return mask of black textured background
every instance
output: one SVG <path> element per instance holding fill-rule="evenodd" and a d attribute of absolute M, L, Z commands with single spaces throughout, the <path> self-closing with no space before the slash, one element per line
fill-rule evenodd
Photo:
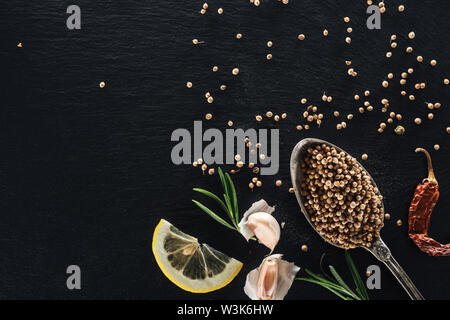
<path fill-rule="evenodd" d="M 203 126 L 223 128 L 231 118 L 237 127 L 279 127 L 281 135 L 280 175 L 263 178 L 264 187 L 251 193 L 247 186 L 251 175 L 244 173 L 234 176 L 242 209 L 261 198 L 278 206 L 274 216 L 286 223 L 277 251 L 298 265 L 317 271 L 321 254 L 326 251 L 328 260 L 349 280 L 342 251 L 324 243 L 312 230 L 300 213 L 294 196 L 289 193 L 289 156 L 292 148 L 300 139 L 310 136 L 329 140 L 356 156 L 367 153 L 370 158 L 364 164 L 376 180 L 385 198 L 385 205 L 392 218 L 383 229 L 381 236 L 427 299 L 449 299 L 449 257 L 427 257 L 408 239 L 406 222 L 409 204 L 414 188 L 426 174 L 424 157 L 413 153 L 414 147 L 423 146 L 431 151 L 434 144 L 440 144 L 441 150 L 431 152 L 442 195 L 432 217 L 431 234 L 443 243 L 449 242 L 450 202 L 449 135 L 444 132 L 449 123 L 448 89 L 441 82 L 450 69 L 448 40 L 450 3 L 446 0 L 407 1 L 405 13 L 399 14 L 396 9 L 401 1 L 387 1 L 381 30 L 371 31 L 366 28 L 366 1 L 290 1 L 289 5 L 266 0 L 258 9 L 247 1 L 209 1 L 210 8 L 205 16 L 199 14 L 203 1 L 78 1 L 12 1 L 2 3 L 0 11 L 1 110 L 0 139 L 1 152 L 0 187 L 0 298 L 16 298 L 245 299 L 243 288 L 246 274 L 260 263 L 268 250 L 253 243 L 247 245 L 242 237 L 215 223 L 191 203 L 192 187 L 198 185 L 219 193 L 217 177 L 203 176 L 198 168 L 172 165 L 170 133 L 178 127 L 192 129 L 194 120 L 202 119 L 206 112 L 212 112 L 215 118 Z M 182 291 L 167 280 L 157 267 L 151 251 L 152 232 L 160 218 L 165 218 L 184 231 L 244 262 L 244 268 L 235 280 L 224 289 L 201 296 Z M 302 96 L 320 107 L 327 116 L 322 128 L 299 132 L 295 130 L 304 108 L 298 103 Z M 406 136 L 394 136 L 391 125 L 382 135 L 377 132 L 378 123 L 386 120 L 387 115 L 379 112 L 382 97 L 390 98 L 391 110 L 402 113 Z M 387 270 L 382 266 L 382 290 L 369 292 L 373 299 L 407 299 L 406 294 Z M 322 288 L 302 282 L 295 282 L 287 299 L 332 299 L 337 298 Z M 412 83 L 426 81 L 427 89 L 417 93 L 415 103 L 400 95 L 399 75 L 409 67 L 417 70 L 408 78 L 407 91 L 413 93 Z M 65 268 L 71 264 L 79 264 L 82 270 L 82 291 L 67 291 Z M 66 29 L 66 9 L 69 4 L 80 5 L 82 13 L 82 30 L 70 31 Z M 353 95 L 366 89 L 373 91 L 369 98 L 376 111 L 359 115 Z M 420 127 L 413 124 L 414 117 L 426 118 L 425 100 L 440 101 L 443 105 L 432 121 L 425 119 Z M 268 110 L 278 113 L 287 112 L 289 117 L 275 126 L 271 122 L 255 123 L 254 116 Z M 378 262 L 367 252 L 357 248 L 351 253 L 360 270 Z M 332 113 L 336 109 L 345 114 L 351 112 L 356 115 L 345 130 L 337 131 Z M 399 45 L 390 61 L 384 57 L 389 48 L 389 36 L 396 33 Z M 346 46 L 344 16 L 351 16 L 352 44 Z M 348 77 L 344 62 L 351 58 L 359 74 L 357 78 Z M 389 71 L 395 73 L 395 79 L 387 90 L 379 85 Z M 335 99 L 324 106 L 320 98 L 324 90 Z M 209 90 L 215 98 L 214 104 L 206 104 L 203 94 Z M 231 77 L 231 69 L 236 66 L 242 71 L 238 77 Z M 418 53 L 426 58 L 421 66 L 414 61 Z M 413 29 L 417 38 L 409 42 L 406 34 Z M 406 56 L 405 49 L 410 42 L 415 52 Z M 296 39 L 298 33 L 305 33 L 308 39 L 302 42 Z M 277 178 L 285 182 L 281 188 L 272 187 Z M 433 58 L 439 62 L 433 70 L 427 62 Z M 228 84 L 227 92 L 217 90 L 220 83 Z M 193 47 L 193 37 L 207 42 Z M 300 251 L 301 243 L 310 247 L 308 254 Z M 192 81 L 195 87 L 188 91 L 185 81 Z M 98 88 L 99 81 L 107 81 L 106 89 Z M 269 51 L 265 44 L 269 39 L 275 43 Z M 275 58 L 267 62 L 265 56 L 270 51 Z M 402 218 L 405 224 L 399 228 L 394 222 Z M 219 73 L 210 72 L 213 65 L 219 65 Z M 327 39 L 322 36 L 323 28 L 330 30 Z M 222 17 L 216 13 L 219 7 L 225 8 Z M 238 31 L 244 35 L 240 41 L 234 37 Z"/>

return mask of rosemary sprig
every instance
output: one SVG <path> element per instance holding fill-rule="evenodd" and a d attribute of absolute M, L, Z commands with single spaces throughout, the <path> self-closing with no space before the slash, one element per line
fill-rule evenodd
<path fill-rule="evenodd" d="M 223 173 L 222 169 L 219 166 L 218 172 L 221 184 L 224 192 L 223 196 L 223 200 L 216 195 L 206 190 L 199 188 L 193 188 L 193 190 L 209 197 L 216 201 L 220 206 L 220 207 L 228 216 L 231 222 L 231 224 L 226 221 L 214 212 L 201 203 L 195 200 L 192 200 L 194 204 L 195 204 L 201 209 L 215 220 L 225 226 L 229 228 L 234 230 L 239 231 L 239 216 L 237 195 L 235 187 L 233 181 L 228 173 Z"/>
<path fill-rule="evenodd" d="M 369 300 L 368 294 L 364 284 L 360 276 L 350 255 L 346 249 L 345 254 L 345 258 L 348 266 L 356 287 L 355 292 L 348 286 L 333 266 L 329 265 L 329 269 L 332 275 L 329 275 L 324 272 L 325 277 L 316 274 L 305 268 L 305 272 L 310 276 L 308 277 L 297 278 L 296 280 L 300 280 L 316 284 L 321 286 L 327 289 L 335 294 L 342 299 L 347 300 Z"/>

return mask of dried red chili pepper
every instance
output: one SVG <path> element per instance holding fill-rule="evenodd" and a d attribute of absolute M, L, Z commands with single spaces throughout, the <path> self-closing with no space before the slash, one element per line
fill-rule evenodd
<path fill-rule="evenodd" d="M 439 197 L 438 183 L 435 177 L 430 156 L 426 150 L 422 148 L 418 148 L 414 151 L 426 153 L 428 167 L 428 176 L 422 183 L 418 185 L 415 191 L 414 196 L 409 209 L 409 236 L 421 250 L 431 256 L 445 256 L 450 255 L 450 244 L 443 245 L 428 236 L 428 230 L 432 211 Z"/>

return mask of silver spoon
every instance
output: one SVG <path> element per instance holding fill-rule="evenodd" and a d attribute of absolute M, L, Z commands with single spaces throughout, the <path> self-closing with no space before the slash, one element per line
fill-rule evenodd
<path fill-rule="evenodd" d="M 373 242 L 371 247 L 362 246 L 367 250 L 373 254 L 378 260 L 384 263 L 400 283 L 408 294 L 412 300 L 424 300 L 424 298 L 408 276 L 391 254 L 390 250 L 380 237 Z M 326 141 L 313 138 L 307 138 L 300 141 L 294 148 L 291 155 L 290 166 L 291 179 L 297 200 L 304 215 L 312 227 L 317 232 L 315 226 L 312 222 L 308 213 L 303 203 L 303 198 L 299 192 L 302 179 L 302 172 L 300 165 L 304 157 L 308 147 L 324 144 L 336 148 L 337 151 L 342 152 L 340 151 L 346 152 L 340 148 Z M 325 241 L 337 247 L 342 248 L 342 247 L 334 243 L 329 242 L 324 238 Z M 375 182 L 370 175 L 373 185 L 376 186 Z M 360 164 L 363 169 L 365 170 L 363 166 Z"/>

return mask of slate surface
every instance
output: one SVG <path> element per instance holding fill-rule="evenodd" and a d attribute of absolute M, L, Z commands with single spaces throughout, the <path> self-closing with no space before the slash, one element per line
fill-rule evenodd
<path fill-rule="evenodd" d="M 247 187 L 251 174 L 242 173 L 234 177 L 242 209 L 261 198 L 277 205 L 276 218 L 286 223 L 277 251 L 303 268 L 318 271 L 321 253 L 350 281 L 342 251 L 324 243 L 312 230 L 300 213 L 295 198 L 289 192 L 289 157 L 291 149 L 300 139 L 311 136 L 329 140 L 356 156 L 366 153 L 370 156 L 364 164 L 376 180 L 385 198 L 385 205 L 392 218 L 383 229 L 381 236 L 427 299 L 450 299 L 448 274 L 450 263 L 449 257 L 431 258 L 420 252 L 408 238 L 406 225 L 397 228 L 395 221 L 402 218 L 405 223 L 413 190 L 426 174 L 424 158 L 412 152 L 417 145 L 431 149 L 436 142 L 442 149 L 432 154 L 442 195 L 432 217 L 431 234 L 443 243 L 449 242 L 450 203 L 449 136 L 444 130 L 449 124 L 448 89 L 441 84 L 450 69 L 448 36 L 450 3 L 446 1 L 409 1 L 402 15 L 395 10 L 400 1 L 387 2 L 388 11 L 382 18 L 382 30 L 371 31 L 366 28 L 365 2 L 307 1 L 292 0 L 287 7 L 276 1 L 264 1 L 258 9 L 246 1 L 211 1 L 207 16 L 199 15 L 202 1 L 80 1 L 2 2 L 0 13 L 1 98 L 0 243 L 0 298 L 173 299 L 246 299 L 242 289 L 246 274 L 260 263 L 268 250 L 253 243 L 247 245 L 239 234 L 234 234 L 217 224 L 193 206 L 191 188 L 198 185 L 219 193 L 217 177 L 202 176 L 198 168 L 172 165 L 170 133 L 177 128 L 192 128 L 194 122 L 210 111 L 215 116 L 204 127 L 224 128 L 230 119 L 240 128 L 279 128 L 281 136 L 280 172 L 277 176 L 263 178 L 265 188 L 252 192 Z M 186 232 L 244 262 L 244 268 L 235 280 L 224 289 L 202 296 L 187 293 L 172 285 L 159 270 L 151 252 L 152 231 L 160 218 L 165 218 Z M 298 103 L 302 96 L 320 107 L 326 117 L 322 128 L 299 132 L 295 130 L 304 108 Z M 407 135 L 400 137 L 392 133 L 392 126 L 382 134 L 377 133 L 378 123 L 386 120 L 387 115 L 379 112 L 382 97 L 390 98 L 391 110 L 402 113 Z M 406 295 L 387 269 L 382 266 L 382 289 L 369 292 L 373 299 L 407 299 Z M 335 299 L 334 295 L 319 287 L 304 283 L 294 283 L 287 299 Z M 399 75 L 411 66 L 416 70 L 408 79 L 407 92 L 414 92 L 412 84 L 427 81 L 427 89 L 417 93 L 415 103 L 400 95 Z M 82 291 L 67 291 L 65 268 L 75 263 L 82 268 Z M 66 7 L 77 3 L 82 9 L 82 30 L 69 32 L 66 27 Z M 377 111 L 358 115 L 353 95 L 371 89 L 370 100 Z M 253 117 L 268 110 L 278 113 L 287 112 L 288 118 L 276 125 L 266 121 L 258 126 Z M 425 118 L 427 111 L 423 101 L 440 101 L 443 105 L 432 121 L 426 120 L 419 126 L 412 124 L 415 117 Z M 332 112 L 337 109 L 343 114 L 354 113 L 355 117 L 344 131 L 336 131 Z M 378 262 L 367 252 L 357 249 L 351 253 L 360 270 Z M 390 60 L 385 59 L 391 34 L 397 34 L 399 46 Z M 344 16 L 351 16 L 352 44 L 346 46 Z M 358 78 L 348 77 L 344 60 L 352 59 Z M 389 89 L 383 89 L 380 84 L 390 71 L 396 75 Z M 325 105 L 319 100 L 324 90 L 333 97 L 333 103 Z M 203 94 L 209 90 L 215 98 L 214 104 L 206 104 Z M 426 57 L 422 66 L 414 61 L 417 53 Z M 231 77 L 231 69 L 236 66 L 242 71 L 238 77 Z M 192 38 L 204 40 L 207 44 L 192 46 Z M 409 43 L 416 49 L 410 56 L 404 52 Z M 427 63 L 432 57 L 439 62 L 433 70 Z M 229 85 L 226 93 L 217 90 L 221 82 Z M 282 188 L 273 187 L 276 178 L 285 182 Z M 417 38 L 410 42 L 406 36 L 412 29 Z M 296 39 L 300 32 L 308 36 L 302 43 Z M 309 245 L 309 253 L 299 251 L 302 244 Z M 185 81 L 193 81 L 194 89 L 187 90 Z M 98 88 L 99 81 L 107 81 L 106 89 Z M 269 51 L 265 44 L 269 39 L 275 43 Z M 238 31 L 244 35 L 240 41 L 233 38 Z M 267 62 L 265 56 L 270 51 L 275 58 Z M 213 65 L 219 65 L 219 73 L 210 72 Z M 224 9 L 222 17 L 216 14 L 218 6 Z M 329 29 L 329 36 L 324 38 L 321 31 Z M 20 40 L 24 48 L 15 47 Z"/>

